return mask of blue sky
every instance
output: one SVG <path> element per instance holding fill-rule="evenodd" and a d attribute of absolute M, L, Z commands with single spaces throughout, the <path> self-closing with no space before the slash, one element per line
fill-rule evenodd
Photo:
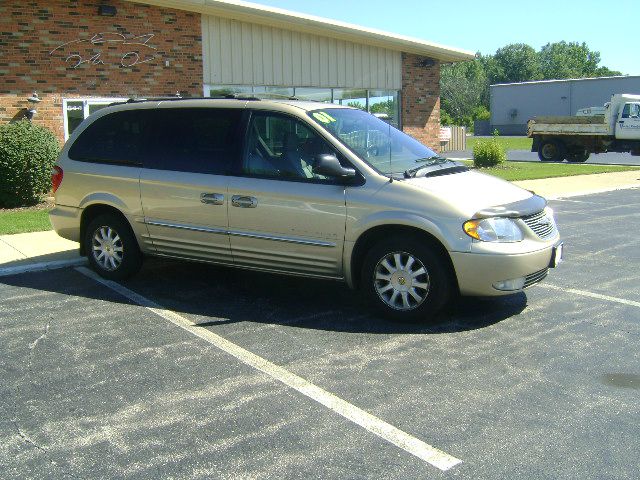
<path fill-rule="evenodd" d="M 640 75 L 640 0 L 619 0 L 612 2 L 597 0 L 484 0 L 455 0 L 451 1 L 413 0 L 369 0 L 365 1 L 341 0 L 302 1 L 298 0 L 252 0 L 256 3 L 338 20 L 409 36 L 485 54 L 494 53 L 499 48 L 510 43 L 526 43 L 538 50 L 547 43 L 564 40 L 586 42 L 590 49 L 601 52 L 601 65 L 632 75 Z"/>

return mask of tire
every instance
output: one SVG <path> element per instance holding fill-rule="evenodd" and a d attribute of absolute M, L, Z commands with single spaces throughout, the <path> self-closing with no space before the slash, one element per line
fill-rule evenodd
<path fill-rule="evenodd" d="M 567 161 L 573 163 L 582 163 L 587 161 L 590 156 L 590 153 L 585 148 L 584 150 L 577 153 L 568 153 L 566 157 Z"/>
<path fill-rule="evenodd" d="M 134 235 L 128 223 L 120 216 L 113 214 L 103 214 L 93 219 L 87 226 L 84 239 L 87 256 L 92 269 L 105 278 L 113 280 L 121 280 L 129 277 L 138 272 L 142 265 L 142 255 Z"/>
<path fill-rule="evenodd" d="M 411 322 L 432 320 L 435 316 L 449 301 L 454 291 L 452 277 L 448 264 L 438 249 L 432 247 L 429 243 L 422 240 L 392 237 L 375 245 L 366 255 L 361 274 L 361 288 L 368 304 L 375 307 L 378 312 L 393 320 Z M 422 268 L 425 273 L 419 273 Z"/>
<path fill-rule="evenodd" d="M 538 150 L 538 155 L 540 160 L 544 162 L 560 162 L 564 160 L 566 153 L 566 149 L 564 144 L 560 140 L 552 139 L 541 141 Z"/>

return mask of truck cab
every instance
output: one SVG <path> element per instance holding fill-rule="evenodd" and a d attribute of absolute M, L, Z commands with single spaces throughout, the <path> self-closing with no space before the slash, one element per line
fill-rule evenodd
<path fill-rule="evenodd" d="M 624 95 L 615 95 L 611 103 L 617 107 L 617 112 L 612 112 L 616 122 L 615 127 L 615 138 L 622 140 L 640 140 L 640 96 Z"/>

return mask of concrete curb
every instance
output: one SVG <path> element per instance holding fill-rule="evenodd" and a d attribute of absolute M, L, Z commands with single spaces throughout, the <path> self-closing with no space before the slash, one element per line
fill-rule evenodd
<path fill-rule="evenodd" d="M 78 258 L 74 259 L 35 263 L 9 267 L 0 268 L 0 277 L 32 272 L 51 270 L 74 266 L 86 265 L 87 261 L 86 258 Z"/>

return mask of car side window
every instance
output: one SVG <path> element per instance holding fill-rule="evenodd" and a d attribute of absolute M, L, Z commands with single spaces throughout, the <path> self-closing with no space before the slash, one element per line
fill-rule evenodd
<path fill-rule="evenodd" d="M 99 163 L 119 164 L 133 166 L 139 166 L 148 144 L 147 140 L 151 129 L 151 118 L 141 110 L 133 110 L 112 113 L 97 119 L 82 132 L 71 147 L 68 154 L 72 160 Z"/>
<path fill-rule="evenodd" d="M 282 115 L 274 114 L 254 113 L 250 121 L 247 139 L 247 145 L 242 164 L 242 173 L 246 175 L 277 179 L 314 182 L 332 182 L 329 178 L 313 172 L 313 167 L 318 156 L 324 154 L 335 154 L 334 149 L 314 131 L 302 122 L 293 118 Z"/>
<path fill-rule="evenodd" d="M 631 105 L 627 103 L 627 104 L 624 105 L 622 113 L 621 118 L 629 118 L 630 114 L 630 109 Z"/>
<path fill-rule="evenodd" d="M 168 108 L 154 111 L 155 128 L 156 139 L 151 144 L 144 162 L 146 168 L 175 171 L 221 175 L 229 172 L 240 151 L 239 132 L 242 114 L 242 109 L 182 108 Z"/>
<path fill-rule="evenodd" d="M 631 118 L 638 118 L 640 115 L 640 104 L 631 104 L 630 115 Z"/>

